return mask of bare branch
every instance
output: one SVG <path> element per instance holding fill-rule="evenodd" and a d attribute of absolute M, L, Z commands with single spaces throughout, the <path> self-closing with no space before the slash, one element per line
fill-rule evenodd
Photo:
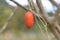
<path fill-rule="evenodd" d="M 57 39 L 58 40 L 60 40 L 60 33 L 58 29 L 57 30 L 57 25 L 55 24 L 48 24 L 48 26 Z"/>
<path fill-rule="evenodd" d="M 59 15 L 60 11 L 60 5 L 58 5 L 57 9 L 53 16 L 54 18 L 52 20 L 52 24 L 55 24 L 56 27 L 54 28 L 57 28 L 57 31 L 60 32 L 60 28 L 57 22 L 57 19 Z M 60 33 L 59 32 L 59 34 L 60 34 Z"/>
<path fill-rule="evenodd" d="M 57 8 L 56 13 L 55 11 L 54 16 L 53 23 L 55 23 L 56 22 L 60 12 L 60 4 L 58 4 L 53 0 L 49 0 L 52 4 L 56 6 Z"/>
<path fill-rule="evenodd" d="M 36 12 L 36 14 L 38 14 L 39 15 L 39 17 L 37 16 L 40 19 L 44 22 L 44 24 L 46 24 L 46 22 L 40 13 L 38 6 L 33 2 L 33 0 L 28 0 L 29 4 L 31 8 L 30 8 L 32 11 Z M 35 10 L 33 10 L 33 7 L 34 7 Z M 32 7 L 32 6 L 34 6 Z"/>
<path fill-rule="evenodd" d="M 13 2 L 20 7 L 21 7 L 27 11 L 28 11 L 28 9 L 24 7 L 17 2 L 13 0 L 9 0 Z"/>
<path fill-rule="evenodd" d="M 48 15 L 47 11 L 46 13 L 43 6 L 41 2 L 41 0 L 36 0 L 36 2 L 40 10 L 42 16 L 47 23 L 50 23 L 52 21 L 50 20 L 54 18 L 49 16 Z"/>
<path fill-rule="evenodd" d="M 56 28 L 57 28 L 57 24 L 56 26 L 54 21 L 54 23 L 52 23 L 54 19 L 54 16 L 51 20 L 50 18 L 50 22 L 49 20 L 48 16 L 49 17 L 45 11 L 44 10 L 42 5 L 41 0 L 36 0 L 36 2 L 42 14 L 42 15 L 48 24 L 49 25 L 48 28 L 49 26 L 51 31 L 52 29 L 52 33 L 56 35 L 54 36 L 59 40 L 60 40 L 59 36 L 60 38 L 60 34 Z M 53 27 L 53 25 L 54 25 L 54 26 Z M 55 32 L 56 32 L 56 33 L 55 34 Z"/>
<path fill-rule="evenodd" d="M 37 11 L 37 15 L 39 13 L 39 9 L 35 3 L 34 4 L 33 0 L 28 0 L 29 4 L 31 8 L 29 8 L 35 11 L 36 13 Z"/>
<path fill-rule="evenodd" d="M 58 7 L 58 4 L 53 0 L 49 0 L 51 3 L 57 7 Z"/>
<path fill-rule="evenodd" d="M 58 4 L 53 0 L 49 0 L 53 5 L 57 7 L 57 10 L 54 14 L 54 19 L 56 22 L 56 17 L 57 19 L 59 12 L 60 14 L 60 5 Z"/>
<path fill-rule="evenodd" d="M 36 2 L 40 10 L 41 14 L 43 17 L 48 19 L 49 16 L 48 15 L 45 11 L 43 6 L 41 2 L 41 0 L 36 0 Z"/>
<path fill-rule="evenodd" d="M 32 10 L 35 10 L 34 4 L 35 5 L 33 1 L 34 0 L 28 0 L 29 6 Z"/>
<path fill-rule="evenodd" d="M 55 12 L 54 17 L 56 17 L 57 19 L 57 17 L 60 12 L 60 4 L 58 4 L 53 0 L 49 0 L 53 5 L 57 7 L 57 11 Z"/>
<path fill-rule="evenodd" d="M 21 7 L 27 11 L 31 11 L 34 15 L 41 18 L 42 19 L 41 15 L 37 14 L 36 12 L 31 9 L 28 9 L 24 7 L 15 1 L 14 0 L 10 0 L 19 6 L 20 7 Z"/>
<path fill-rule="evenodd" d="M 24 7 L 20 4 L 13 0 L 10 0 L 19 6 L 20 7 L 26 10 L 27 11 L 31 11 L 34 15 L 38 16 L 40 15 L 38 15 L 32 10 Z"/>
<path fill-rule="evenodd" d="M 57 19 L 60 12 L 60 5 L 58 5 L 58 7 L 54 15 L 55 19 L 56 17 Z"/>
<path fill-rule="evenodd" d="M 7 27 L 14 14 L 15 14 L 16 9 L 16 7 L 12 13 L 11 13 L 6 22 L 0 30 L 0 33 L 2 33 Z"/>

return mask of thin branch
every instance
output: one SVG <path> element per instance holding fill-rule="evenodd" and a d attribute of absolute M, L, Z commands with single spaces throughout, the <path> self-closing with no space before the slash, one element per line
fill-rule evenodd
<path fill-rule="evenodd" d="M 41 0 L 36 0 L 37 5 L 39 8 L 41 13 L 40 13 L 44 19 L 46 23 L 50 23 L 52 21 L 50 21 L 52 18 L 49 20 L 50 16 L 48 16 L 47 11 L 46 13 L 42 4 Z"/>
<path fill-rule="evenodd" d="M 60 14 L 60 4 L 58 4 L 53 0 L 49 0 L 53 5 L 57 7 L 57 9 L 55 13 L 54 14 L 54 19 L 56 22 L 56 17 L 57 19 L 59 12 Z"/>
<path fill-rule="evenodd" d="M 35 10 L 35 5 L 34 7 L 35 3 L 34 5 L 33 0 L 28 0 L 29 6 L 32 10 Z"/>
<path fill-rule="evenodd" d="M 17 5 L 21 7 L 27 11 L 28 11 L 28 9 L 24 7 L 17 2 L 13 0 L 9 0 L 15 3 Z"/>
<path fill-rule="evenodd" d="M 43 6 L 41 2 L 41 0 L 36 0 L 37 5 L 39 8 L 41 13 L 44 18 L 48 18 L 48 15 L 45 11 Z M 48 25 L 44 25 L 48 38 L 48 40 L 51 40 L 49 37 L 47 30 L 47 27 L 46 26 Z"/>
<path fill-rule="evenodd" d="M 53 0 L 49 0 L 51 3 L 57 7 L 58 7 L 58 4 Z"/>
<path fill-rule="evenodd" d="M 38 15 L 41 17 L 41 15 L 38 14 L 39 12 L 36 6 L 35 6 L 35 3 L 33 2 L 33 0 L 28 0 L 29 6 L 30 8 L 29 9 L 30 9 L 30 11 L 32 11 L 34 14 L 36 11 L 37 17 Z M 34 12 L 33 11 L 34 11 Z"/>
<path fill-rule="evenodd" d="M 22 8 L 27 11 L 31 11 L 34 15 L 38 16 L 40 15 L 38 15 L 32 10 L 22 6 L 22 5 L 17 2 L 13 0 L 9 0 L 13 2 L 18 6 Z"/>
<path fill-rule="evenodd" d="M 31 9 L 28 9 L 24 7 L 20 4 L 13 0 L 10 0 L 19 6 L 20 7 L 21 7 L 27 11 L 31 11 L 35 16 L 39 17 L 43 20 L 41 16 L 42 15 L 37 14 L 36 12 Z"/>
<path fill-rule="evenodd" d="M 48 24 L 48 26 L 57 39 L 58 40 L 60 40 L 60 33 L 59 33 L 57 28 L 55 27 L 58 27 L 54 24 L 50 25 L 52 24 Z"/>
<path fill-rule="evenodd" d="M 7 27 L 10 21 L 14 15 L 16 10 L 16 7 L 12 13 L 11 13 L 6 22 L 2 27 L 0 30 L 0 33 L 2 33 Z"/>
<path fill-rule="evenodd" d="M 49 21 L 49 18 L 47 17 L 49 17 L 45 11 L 44 10 L 42 5 L 41 0 L 36 0 L 36 2 L 42 14 L 42 15 L 48 24 L 49 26 L 47 27 L 51 28 L 49 29 L 53 31 L 51 32 L 56 35 L 54 36 L 59 40 L 60 40 L 59 36 L 60 38 L 60 34 L 56 28 L 58 27 L 56 26 L 54 21 L 54 23 L 50 23 L 53 22 L 51 18 L 50 20 L 52 21 Z M 54 20 L 54 19 L 53 18 L 53 20 Z M 55 32 L 56 32 L 56 33 L 55 34 Z M 57 36 L 57 34 L 58 34 L 58 35 Z"/>
<path fill-rule="evenodd" d="M 60 27 L 57 21 L 56 23 L 54 24 L 58 27 L 56 28 L 59 33 L 60 33 Z"/>
<path fill-rule="evenodd" d="M 39 7 L 41 14 L 43 17 L 48 19 L 49 16 L 48 15 L 45 11 L 43 6 L 41 2 L 41 0 L 36 0 L 37 6 Z"/>
<path fill-rule="evenodd" d="M 54 12 L 54 17 L 57 18 L 59 13 L 60 13 L 60 4 L 59 4 L 53 0 L 49 0 L 53 5 L 57 7 L 57 9 L 55 13 Z"/>
<path fill-rule="evenodd" d="M 39 9 L 35 3 L 34 4 L 33 0 L 28 0 L 28 2 L 31 8 L 29 9 L 35 10 L 33 11 L 37 12 L 37 15 L 39 13 Z"/>
<path fill-rule="evenodd" d="M 55 18 L 58 18 L 60 11 L 60 5 L 58 5 L 58 7 L 54 15 Z"/>
<path fill-rule="evenodd" d="M 60 29 L 59 25 L 56 24 L 59 24 L 55 22 L 57 22 L 58 15 L 59 17 L 60 9 L 60 4 L 58 4 L 53 0 L 49 0 L 52 4 L 56 6 L 57 8 L 56 13 L 55 11 L 54 16 L 53 23 L 57 26 L 57 30 L 60 31 L 60 30 L 59 27 Z"/>

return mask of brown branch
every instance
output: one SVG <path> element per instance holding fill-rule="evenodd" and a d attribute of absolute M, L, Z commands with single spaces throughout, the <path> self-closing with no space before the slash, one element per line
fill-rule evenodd
<path fill-rule="evenodd" d="M 36 0 L 37 6 L 38 6 L 42 16 L 47 18 L 47 20 L 49 16 L 48 15 L 45 11 L 43 6 L 41 2 L 41 0 Z"/>
<path fill-rule="evenodd" d="M 35 6 L 33 5 L 35 5 L 33 1 L 34 0 L 28 0 L 29 6 L 32 10 L 35 10 Z"/>
<path fill-rule="evenodd" d="M 55 22 L 53 23 L 52 23 L 54 19 L 55 18 L 50 19 L 50 22 L 49 20 L 48 16 L 49 17 L 43 8 L 41 1 L 42 0 L 36 0 L 36 2 L 44 18 L 48 24 L 50 26 L 48 26 L 57 39 L 60 40 L 59 36 L 60 38 L 60 33 L 59 33 L 57 28 L 56 30 L 57 26 L 56 24 L 55 26 Z"/>
<path fill-rule="evenodd" d="M 40 13 L 38 6 L 32 1 L 34 0 L 28 0 L 29 6 L 30 4 L 30 9 L 34 11 L 35 13 L 36 11 L 36 14 L 40 15 L 38 16 L 40 17 L 36 16 L 43 21 L 45 25 L 46 23 L 44 19 Z M 34 7 L 34 10 L 33 9 Z"/>
<path fill-rule="evenodd" d="M 54 15 L 55 19 L 57 19 L 59 15 L 60 11 L 60 5 L 58 5 L 57 9 Z"/>
<path fill-rule="evenodd" d="M 10 21 L 14 15 L 16 10 L 16 7 L 12 13 L 11 13 L 6 22 L 2 27 L 0 30 L 0 33 L 2 33 L 7 27 Z"/>
<path fill-rule="evenodd" d="M 13 2 L 20 7 L 21 7 L 25 10 L 28 11 L 28 9 L 24 7 L 17 2 L 13 0 L 9 0 Z"/>
<path fill-rule="evenodd" d="M 53 23 L 57 24 L 59 24 L 54 22 L 57 22 L 57 19 L 59 15 L 60 11 L 60 4 L 58 4 L 53 0 L 49 0 L 51 3 L 57 7 L 57 9 L 53 16 L 54 16 Z M 59 27 L 60 29 L 59 25 L 55 25 L 57 26 L 57 30 L 60 31 L 60 30 Z"/>
<path fill-rule="evenodd" d="M 35 3 L 34 4 L 33 0 L 28 0 L 28 2 L 31 8 L 29 9 L 35 10 L 33 11 L 37 12 L 37 15 L 39 13 L 39 9 Z"/>
<path fill-rule="evenodd" d="M 49 0 L 53 5 L 57 7 L 57 9 L 55 13 L 54 14 L 54 19 L 55 21 L 58 16 L 60 12 L 60 4 L 58 4 L 53 0 Z"/>
<path fill-rule="evenodd" d="M 53 5 L 57 7 L 57 11 L 54 13 L 54 17 L 57 18 L 59 13 L 60 13 L 60 4 L 58 4 L 53 0 L 49 0 Z"/>
<path fill-rule="evenodd" d="M 53 0 L 49 0 L 54 6 L 58 7 L 58 4 Z"/>
<path fill-rule="evenodd" d="M 50 21 L 53 17 L 48 16 L 48 15 L 47 11 L 46 13 L 43 6 L 41 0 L 36 0 L 37 5 L 39 9 L 39 11 L 42 13 L 40 13 L 44 19 L 47 23 L 52 21 Z"/>
<path fill-rule="evenodd" d="M 24 7 L 15 1 L 14 0 L 10 0 L 19 6 L 20 7 L 26 10 L 27 11 L 31 11 L 35 16 L 39 17 L 43 20 L 41 16 L 42 15 L 37 14 L 36 12 L 31 9 L 28 9 Z"/>
<path fill-rule="evenodd" d="M 24 7 L 20 4 L 17 2 L 13 0 L 9 0 L 13 2 L 18 6 L 22 8 L 27 11 L 31 11 L 34 15 L 38 16 L 40 15 L 38 15 L 31 9 L 27 9 L 29 8 Z"/>
<path fill-rule="evenodd" d="M 58 40 L 60 40 L 60 33 L 57 28 L 57 25 L 53 24 L 49 24 L 48 22 L 48 27 L 49 27 L 53 34 L 53 36 L 54 34 L 57 39 Z"/>

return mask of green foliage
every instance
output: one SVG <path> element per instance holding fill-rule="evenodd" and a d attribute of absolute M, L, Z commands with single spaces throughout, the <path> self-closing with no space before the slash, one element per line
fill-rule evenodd
<path fill-rule="evenodd" d="M 49 12 L 48 15 L 51 16 L 54 14 L 51 12 Z"/>
<path fill-rule="evenodd" d="M 11 11 L 11 9 L 7 7 L 3 6 L 0 6 L 0 27 L 2 27 L 6 20 L 9 15 L 9 14 Z"/>

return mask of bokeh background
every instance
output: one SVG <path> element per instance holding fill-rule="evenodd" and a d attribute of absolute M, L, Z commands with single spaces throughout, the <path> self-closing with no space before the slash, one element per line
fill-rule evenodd
<path fill-rule="evenodd" d="M 36 19 L 34 24 L 32 28 L 33 29 L 27 29 L 24 22 L 24 18 L 26 10 L 22 9 L 24 8 L 18 7 L 17 8 L 15 12 L 15 14 L 10 21 L 7 27 L 0 35 L 0 40 L 48 40 L 46 35 L 47 35 L 45 32 L 45 30 L 44 32 L 42 31 L 42 33 L 38 26 L 41 26 L 42 30 L 43 30 L 45 29 L 44 28 L 43 26 L 37 17 L 37 20 L 38 24 L 36 23 Z M 5 0 L 0 0 L 0 29 L 1 29 L 6 21 L 10 14 L 14 9 L 15 7 L 10 6 Z M 52 33 L 51 33 L 49 29 L 48 30 L 50 39 L 52 40 L 56 40 L 56 39 Z M 50 17 L 52 14 L 53 16 L 52 12 L 49 12 Z M 25 5 L 25 7 L 26 7 L 26 6 Z"/>

